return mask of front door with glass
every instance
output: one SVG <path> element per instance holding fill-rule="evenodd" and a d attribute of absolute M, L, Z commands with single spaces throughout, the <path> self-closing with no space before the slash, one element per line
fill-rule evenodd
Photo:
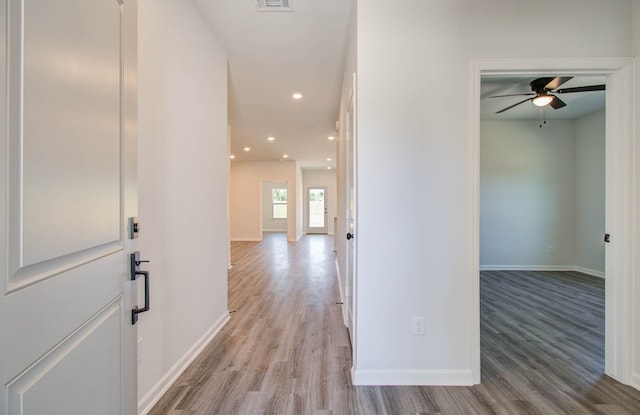
<path fill-rule="evenodd" d="M 326 192 L 326 187 L 309 187 L 307 190 L 307 233 L 322 234 L 326 234 L 328 230 L 327 225 L 327 215 Z"/>

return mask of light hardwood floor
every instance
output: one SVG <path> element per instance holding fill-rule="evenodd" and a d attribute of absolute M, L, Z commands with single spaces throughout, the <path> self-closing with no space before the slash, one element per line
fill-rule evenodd
<path fill-rule="evenodd" d="M 154 415 L 237 414 L 364 414 L 613 414 L 617 415 L 640 414 L 640 392 L 603 375 L 604 315 L 604 285 L 602 280 L 577 273 L 519 272 L 482 272 L 481 279 L 482 384 L 471 387 L 353 387 L 350 378 L 350 345 L 342 322 L 331 238 L 323 235 L 306 236 L 296 243 L 287 243 L 285 234 L 267 234 L 262 242 L 232 242 L 232 261 L 235 265 L 229 275 L 229 306 L 231 320 L 170 389 L 150 413 Z"/>

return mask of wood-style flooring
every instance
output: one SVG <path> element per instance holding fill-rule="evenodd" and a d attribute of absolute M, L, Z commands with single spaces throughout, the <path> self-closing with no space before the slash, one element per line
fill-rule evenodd
<path fill-rule="evenodd" d="M 640 414 L 640 392 L 603 375 L 604 347 L 604 280 L 572 272 L 482 272 L 481 279 L 482 384 L 471 387 L 402 387 L 352 386 L 350 376 L 350 345 L 341 315 L 332 238 L 322 235 L 306 236 L 296 243 L 287 243 L 285 234 L 266 234 L 262 242 L 232 242 L 232 269 L 229 275 L 229 306 L 231 320 L 154 407 L 150 414 L 190 415 L 203 414 L 278 414 L 326 415 L 351 414 L 600 414 L 621 415 Z"/>

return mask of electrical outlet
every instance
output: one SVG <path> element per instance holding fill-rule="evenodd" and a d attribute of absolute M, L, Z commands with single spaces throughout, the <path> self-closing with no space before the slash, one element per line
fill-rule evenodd
<path fill-rule="evenodd" d="M 550 254 L 550 255 L 554 253 L 554 247 L 552 246 L 548 246 L 548 254 Z"/>
<path fill-rule="evenodd" d="M 414 316 L 413 319 L 413 335 L 416 336 L 420 336 L 425 334 L 425 326 L 424 317 L 420 316 Z"/>

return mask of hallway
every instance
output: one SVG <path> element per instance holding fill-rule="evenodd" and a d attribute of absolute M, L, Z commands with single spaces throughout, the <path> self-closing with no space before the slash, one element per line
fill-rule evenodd
<path fill-rule="evenodd" d="M 294 243 L 288 243 L 284 233 L 266 233 L 262 242 L 232 242 L 232 268 L 229 275 L 229 308 L 232 319 L 156 406 L 150 414 L 287 414 L 338 413 L 354 406 L 354 394 L 350 386 L 350 348 L 346 330 L 342 322 L 334 260 L 333 239 L 325 235 L 309 235 Z"/>
<path fill-rule="evenodd" d="M 537 295 L 545 296 L 571 288 L 576 301 L 565 301 L 578 316 L 596 313 L 603 296 L 602 281 L 580 275 L 545 275 L 541 285 L 532 284 L 536 279 L 528 276 L 507 280 L 508 276 L 483 274 L 483 384 L 470 387 L 353 387 L 350 378 L 350 348 L 340 309 L 332 238 L 324 235 L 309 235 L 294 243 L 287 243 L 285 234 L 266 234 L 262 242 L 232 242 L 232 269 L 229 275 L 229 307 L 232 319 L 149 413 L 153 415 L 240 414 L 363 414 L 599 414 L 635 414 L 640 408 L 640 392 L 601 375 L 602 351 L 582 348 L 586 323 L 558 317 L 567 315 L 557 309 L 548 310 L 533 301 L 507 301 L 519 295 L 531 300 Z M 601 318 L 588 319 L 590 334 L 603 330 Z M 560 332 L 576 329 L 577 336 L 549 335 L 549 327 Z M 554 351 L 553 341 L 561 341 L 563 350 Z M 524 323 L 514 320 L 514 315 L 531 318 Z M 596 335 L 588 335 L 591 345 L 598 341 Z M 570 353 L 572 347 L 580 351 L 575 356 Z M 517 287 L 519 280 L 527 282 Z"/>

